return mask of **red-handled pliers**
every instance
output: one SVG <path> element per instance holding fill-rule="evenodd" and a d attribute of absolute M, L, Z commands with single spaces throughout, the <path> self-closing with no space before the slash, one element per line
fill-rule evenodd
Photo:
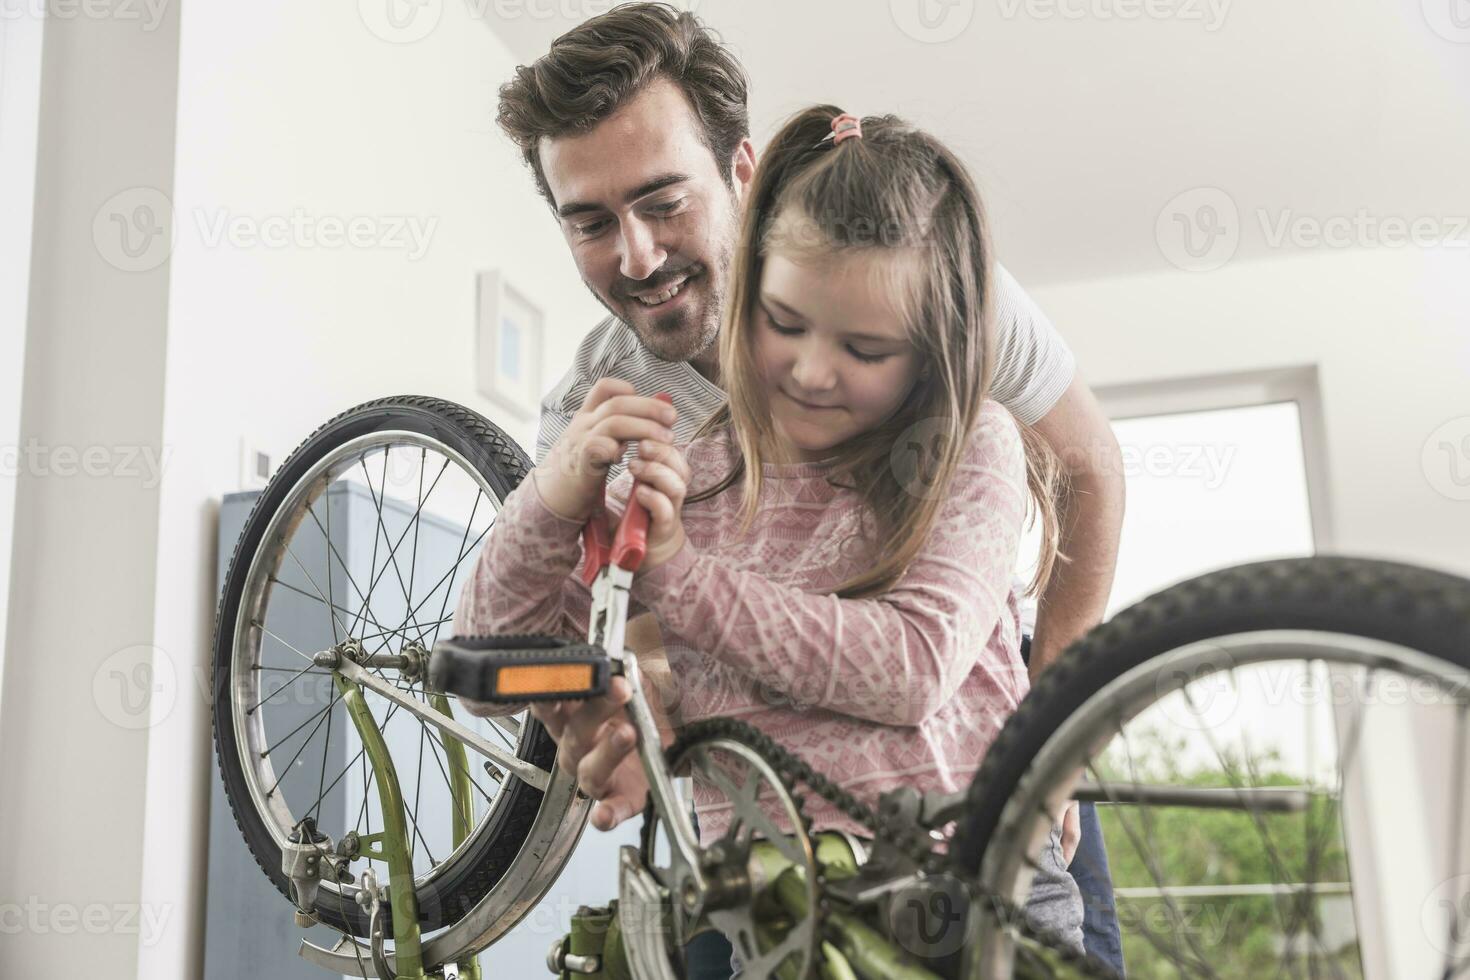
<path fill-rule="evenodd" d="M 585 561 L 581 577 L 591 590 L 592 600 L 589 619 L 588 642 L 603 648 L 611 659 L 622 662 L 624 654 L 624 641 L 631 583 L 647 552 L 647 537 L 651 516 L 648 508 L 637 499 L 639 481 L 635 480 L 630 491 L 627 507 L 615 533 L 611 532 L 605 502 L 605 490 L 601 493 L 583 530 Z M 670 395 L 660 393 L 654 397 L 672 405 Z"/>

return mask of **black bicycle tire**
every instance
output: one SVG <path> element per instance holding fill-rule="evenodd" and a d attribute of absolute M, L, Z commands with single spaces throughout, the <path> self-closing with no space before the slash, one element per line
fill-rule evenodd
<path fill-rule="evenodd" d="M 302 475 L 339 445 L 370 432 L 397 429 L 432 436 L 462 454 L 479 471 L 501 502 L 522 481 L 531 464 L 517 443 L 492 422 L 461 405 L 427 396 L 393 396 L 366 402 L 341 413 L 315 430 L 281 465 L 255 503 L 236 544 L 222 589 L 214 636 L 212 705 L 215 750 L 226 794 L 235 822 L 257 864 L 282 894 L 290 899 L 289 882 L 282 870 L 280 849 L 254 806 L 240 762 L 230 710 L 230 668 L 234 644 L 233 628 L 252 561 L 271 518 Z M 436 878 L 417 887 L 420 927 L 426 932 L 448 926 L 462 918 L 502 879 L 530 832 L 543 798 L 543 791 L 513 778 L 501 791 L 512 795 L 492 812 L 493 825 L 482 826 L 465 852 L 442 867 Z M 325 888 L 319 893 L 317 912 L 323 923 L 358 936 L 368 936 L 367 911 Z M 541 724 L 528 717 L 519 756 L 548 771 L 553 766 L 557 746 Z"/>
<path fill-rule="evenodd" d="M 958 825 L 949 853 L 958 871 L 975 879 L 1007 803 L 1033 761 L 1061 724 L 1110 682 L 1142 664 L 1191 643 L 1257 630 L 1311 630 L 1357 636 L 1405 646 L 1470 671 L 1470 581 L 1444 572 L 1383 560 L 1344 556 L 1319 556 L 1258 562 L 1215 571 L 1178 584 L 1142 600 L 1083 637 L 1047 668 L 992 744 L 968 790 L 966 816 Z"/>

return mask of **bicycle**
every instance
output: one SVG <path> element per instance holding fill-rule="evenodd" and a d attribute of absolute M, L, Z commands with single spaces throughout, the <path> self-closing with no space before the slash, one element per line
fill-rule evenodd
<path fill-rule="evenodd" d="M 322 425 L 280 466 L 247 521 L 226 576 L 215 636 L 214 731 L 224 786 L 246 844 L 304 925 L 320 922 L 342 933 L 331 950 L 303 942 L 301 955 L 333 972 L 365 976 L 481 976 L 477 958 L 542 899 L 578 841 L 590 803 L 555 764 L 555 744 L 529 713 L 494 720 L 456 715 L 455 700 L 591 696 L 618 672 L 629 678 L 651 798 L 640 846 L 623 850 L 617 902 L 579 913 L 548 955 L 554 973 L 644 979 L 681 977 L 680 948 L 698 931 L 715 928 L 730 938 L 750 977 L 1103 977 L 1111 973 L 1031 926 L 1023 911 L 1037 857 L 1067 799 L 1094 800 L 1106 810 L 1120 899 L 1149 908 L 1130 935 L 1130 975 L 1231 976 L 1268 969 L 1303 976 L 1451 976 L 1470 956 L 1470 883 L 1462 841 L 1470 638 L 1470 582 L 1440 572 L 1360 558 L 1298 558 L 1225 569 L 1170 588 L 1117 615 L 1051 665 L 991 746 L 967 790 L 945 797 L 900 790 L 868 804 L 759 733 L 725 718 L 688 725 L 669 752 L 660 752 L 634 658 L 623 656 L 617 576 L 607 572 L 587 644 L 554 637 L 440 640 L 466 561 L 477 555 L 498 506 L 529 470 L 524 452 L 494 424 L 457 404 L 404 396 L 366 403 Z M 1444 810 L 1410 809 L 1439 838 L 1385 837 L 1369 775 L 1387 777 L 1396 793 L 1434 789 Z M 737 817 L 725 837 L 700 845 L 673 776 L 683 768 L 728 798 Z M 1407 780 L 1387 766 L 1356 763 L 1430 727 L 1451 741 L 1434 759 L 1446 779 Z M 808 830 L 801 798 L 815 792 L 871 831 L 871 843 Z M 1444 881 L 1407 912 L 1398 898 L 1426 868 Z M 1190 910 L 1216 910 L 1220 933 L 1207 935 L 1187 922 Z M 1247 867 L 1268 881 L 1231 881 Z"/>

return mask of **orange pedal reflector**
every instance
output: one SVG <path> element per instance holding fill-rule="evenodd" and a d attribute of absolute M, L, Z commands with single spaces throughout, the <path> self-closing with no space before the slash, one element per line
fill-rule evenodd
<path fill-rule="evenodd" d="M 567 694 L 587 692 L 595 687 L 595 672 L 592 664 L 537 664 L 531 665 L 501 666 L 496 673 L 496 694 L 504 696 L 547 694 Z"/>

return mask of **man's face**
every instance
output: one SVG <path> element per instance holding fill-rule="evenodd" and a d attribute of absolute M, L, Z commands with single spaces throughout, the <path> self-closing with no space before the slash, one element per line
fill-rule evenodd
<path fill-rule="evenodd" d="M 738 231 L 738 202 L 754 167 L 748 140 L 737 151 L 733 189 L 721 177 L 713 155 L 700 139 L 700 127 L 684 95 L 673 83 L 660 78 L 586 134 L 543 140 L 538 152 L 562 228 L 584 281 L 607 310 L 631 326 L 647 349 L 665 360 L 713 363 L 724 295 Z"/>

